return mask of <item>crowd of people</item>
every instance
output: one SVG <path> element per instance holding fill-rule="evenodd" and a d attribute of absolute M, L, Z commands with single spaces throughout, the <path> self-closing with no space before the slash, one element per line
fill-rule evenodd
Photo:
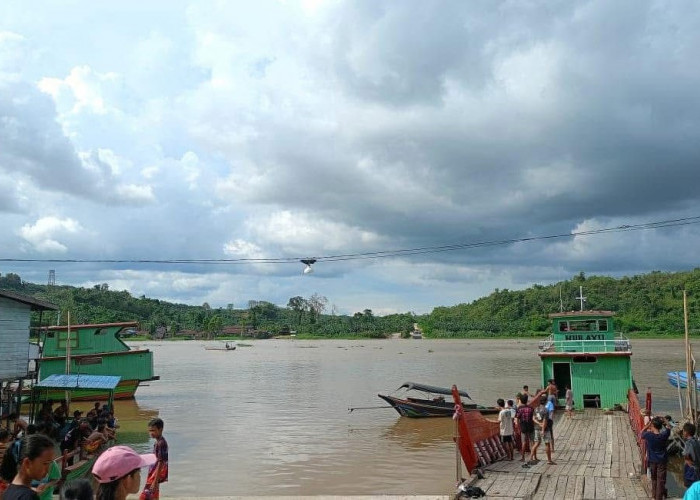
<path fill-rule="evenodd" d="M 97 456 L 91 471 L 93 480 L 79 479 L 62 485 L 60 498 L 68 500 L 124 500 L 128 494 L 138 493 L 140 486 L 140 472 L 143 467 L 150 467 L 145 487 L 140 496 L 140 500 L 157 500 L 159 496 L 159 485 L 168 480 L 168 446 L 163 434 L 164 422 L 157 417 L 148 423 L 148 433 L 155 441 L 153 453 L 140 455 L 127 446 L 108 446 L 115 440 L 117 423 L 110 406 L 97 404 L 83 417 L 83 411 L 75 410 L 72 419 L 68 418 L 68 406 L 64 400 L 54 409 L 52 403 L 46 402 L 39 411 L 35 420 L 37 424 L 28 424 L 16 415 L 10 415 L 8 428 L 0 428 L 0 500 L 47 500 L 53 497 L 55 487 L 62 481 L 62 471 L 57 463 L 56 452 L 57 447 L 70 466 L 75 458 L 84 459 Z M 93 481 L 98 485 L 93 490 Z"/>
<path fill-rule="evenodd" d="M 527 468 L 539 462 L 537 454 L 541 444 L 544 443 L 547 463 L 551 465 L 556 465 L 552 458 L 552 454 L 554 450 L 554 415 L 556 408 L 558 389 L 553 379 L 548 381 L 547 387 L 538 392 L 536 396 L 531 395 L 526 384 L 513 400 L 497 399 L 497 405 L 501 410 L 498 416 L 500 431 L 500 438 L 506 451 L 507 460 L 514 460 L 514 448 L 519 447 L 521 456 L 522 467 Z M 565 410 L 567 417 L 571 417 L 573 413 L 573 391 L 567 385 L 565 395 Z M 516 429 L 520 436 L 520 443 L 515 442 Z M 530 451 L 526 461 L 526 450 Z"/>
<path fill-rule="evenodd" d="M 501 410 L 498 416 L 501 442 L 506 450 L 506 460 L 514 460 L 514 454 L 516 429 L 519 430 L 521 440 L 519 444 L 522 466 L 526 468 L 539 462 L 537 453 L 543 442 L 548 464 L 557 465 L 551 458 L 554 451 L 554 415 L 556 408 L 558 390 L 554 380 L 550 380 L 546 388 L 538 392 L 538 396 L 532 396 L 527 385 L 513 400 L 497 399 L 497 405 Z M 652 417 L 644 410 L 644 426 L 640 432 L 640 437 L 646 442 L 647 461 L 652 495 L 655 500 L 661 500 L 667 497 L 666 481 L 668 458 L 668 442 L 671 434 L 672 422 L 670 417 Z M 684 468 L 683 473 L 684 485 L 687 489 L 683 500 L 700 500 L 700 441 L 696 435 L 696 426 L 688 421 L 682 426 Z M 573 391 L 567 385 L 565 395 L 565 414 L 569 419 L 573 413 Z M 526 460 L 526 449 L 530 450 Z"/>

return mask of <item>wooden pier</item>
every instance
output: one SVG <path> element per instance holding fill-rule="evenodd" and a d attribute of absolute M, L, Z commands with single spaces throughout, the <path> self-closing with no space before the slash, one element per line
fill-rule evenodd
<path fill-rule="evenodd" d="M 514 461 L 498 461 L 482 468 L 484 479 L 474 479 L 470 484 L 481 488 L 486 494 L 486 498 L 533 499 L 606 499 L 625 498 L 632 499 L 649 498 L 643 486 L 640 453 L 627 413 L 618 411 L 605 415 L 601 409 L 586 409 L 575 413 L 572 418 L 567 418 L 561 410 L 555 416 L 553 465 L 547 464 L 544 442 L 538 449 L 539 463 L 523 469 L 519 451 L 515 450 Z"/>

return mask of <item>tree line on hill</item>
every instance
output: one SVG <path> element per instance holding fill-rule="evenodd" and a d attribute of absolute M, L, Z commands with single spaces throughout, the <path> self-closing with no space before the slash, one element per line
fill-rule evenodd
<path fill-rule="evenodd" d="M 689 321 L 692 330 L 697 329 L 700 319 L 700 268 L 685 272 L 654 272 L 643 275 L 618 278 L 579 274 L 568 280 L 546 286 L 536 284 L 526 290 L 514 291 L 503 289 L 469 303 L 434 308 L 430 314 L 418 315 L 410 312 L 380 316 L 375 315 L 369 308 L 349 316 L 327 312 L 328 299 L 316 293 L 307 298 L 299 296 L 291 297 L 284 308 L 263 300 L 249 300 L 246 308 L 235 308 L 230 304 L 224 308 L 212 308 L 206 303 L 196 306 L 132 296 L 128 291 L 114 291 L 105 283 L 89 288 L 42 285 L 25 282 L 15 273 L 0 274 L 0 288 L 30 295 L 57 304 L 62 312 L 60 317 L 44 318 L 44 324 L 67 323 L 66 311 L 70 311 L 72 324 L 139 321 L 142 329 L 153 335 L 159 327 L 164 327 L 172 336 L 182 331 L 205 332 L 213 337 L 234 326 L 253 331 L 268 331 L 275 335 L 294 333 L 307 336 L 381 338 L 398 333 L 407 338 L 415 323 L 419 323 L 425 337 L 450 338 L 547 335 L 551 329 L 548 314 L 562 310 L 579 310 L 578 289 L 583 285 L 586 309 L 600 309 L 616 311 L 616 329 L 624 333 L 664 335 L 682 334 L 683 330 L 683 289 L 688 291 Z"/>

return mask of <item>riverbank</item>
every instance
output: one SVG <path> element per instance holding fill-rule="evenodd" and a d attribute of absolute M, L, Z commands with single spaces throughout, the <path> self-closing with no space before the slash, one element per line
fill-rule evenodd
<path fill-rule="evenodd" d="M 448 337 L 444 336 L 435 337 L 425 336 L 421 339 L 434 340 L 513 340 L 544 339 L 549 336 L 550 332 L 529 332 L 522 334 L 497 335 L 485 333 L 456 335 Z M 304 334 L 293 336 L 277 336 L 272 338 L 292 341 L 297 340 L 407 340 L 414 341 L 414 339 L 389 334 L 385 336 L 363 336 L 349 333 L 342 335 L 330 335 L 326 336 L 320 335 Z M 684 333 L 660 333 L 628 333 L 622 334 L 631 339 L 667 340 L 684 339 Z M 246 341 L 269 340 L 237 336 L 220 336 L 213 339 L 198 338 L 194 339 L 188 336 L 177 336 L 161 339 L 165 341 Z M 136 336 L 123 340 L 133 342 L 153 341 L 151 337 L 144 336 Z"/>

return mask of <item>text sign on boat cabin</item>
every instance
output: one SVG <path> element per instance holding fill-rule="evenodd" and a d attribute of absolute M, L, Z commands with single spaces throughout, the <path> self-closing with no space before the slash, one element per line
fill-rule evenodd
<path fill-rule="evenodd" d="M 606 352 L 615 350 L 615 337 L 613 322 L 613 313 L 609 311 L 579 311 L 550 314 L 553 321 L 553 337 L 557 350 L 569 352 L 576 351 L 595 351 Z"/>

